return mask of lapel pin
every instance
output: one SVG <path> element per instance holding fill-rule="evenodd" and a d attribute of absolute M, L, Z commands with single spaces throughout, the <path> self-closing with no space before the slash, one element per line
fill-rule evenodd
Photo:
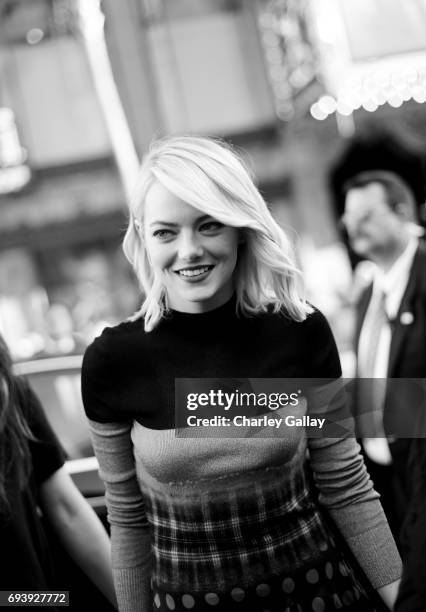
<path fill-rule="evenodd" d="M 411 325 L 414 321 L 414 317 L 412 313 L 410 312 L 402 312 L 400 316 L 400 323 L 403 325 Z"/>

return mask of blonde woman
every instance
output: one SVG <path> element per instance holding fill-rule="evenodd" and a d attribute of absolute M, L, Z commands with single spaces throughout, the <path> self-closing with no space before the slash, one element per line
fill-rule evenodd
<path fill-rule="evenodd" d="M 271 217 L 266 204 L 237 155 L 221 142 L 205 138 L 178 136 L 155 141 L 143 162 L 130 209 L 130 218 L 123 249 L 147 295 L 141 309 L 128 321 L 104 331 L 86 351 L 83 370 L 83 398 L 106 491 L 113 546 L 113 567 L 118 602 L 121 611 L 176 610 L 315 611 L 338 609 L 369 611 L 375 609 L 324 520 L 321 508 L 326 507 L 371 583 L 390 608 L 393 603 L 401 570 L 399 557 L 376 494 L 366 472 L 356 442 L 351 436 L 338 439 L 309 439 L 302 427 L 296 434 L 258 439 L 209 438 L 187 439 L 175 437 L 175 378 L 339 378 L 341 371 L 335 344 L 325 318 L 304 300 L 301 280 L 287 236 Z"/>

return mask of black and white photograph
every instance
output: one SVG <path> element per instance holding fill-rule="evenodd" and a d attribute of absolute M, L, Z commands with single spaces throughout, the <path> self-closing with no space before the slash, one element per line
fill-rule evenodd
<path fill-rule="evenodd" d="M 121 612 L 426 612 L 426 0 L 0 0 L 0 606 Z"/>

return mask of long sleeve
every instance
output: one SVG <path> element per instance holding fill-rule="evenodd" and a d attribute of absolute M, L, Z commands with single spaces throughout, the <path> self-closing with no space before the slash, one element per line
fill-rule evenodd
<path fill-rule="evenodd" d="M 148 612 L 151 608 L 150 586 L 151 558 L 150 533 L 146 517 L 142 495 L 136 477 L 132 443 L 130 435 L 131 422 L 101 423 L 89 420 L 93 445 L 100 467 L 100 475 L 105 484 L 108 519 L 111 526 L 112 564 L 115 588 L 120 612 Z"/>
<path fill-rule="evenodd" d="M 313 360 L 312 371 L 318 378 L 323 378 L 315 392 L 313 404 L 309 410 L 312 415 L 325 417 L 328 423 L 325 434 L 308 440 L 311 467 L 318 492 L 319 503 L 325 507 L 374 588 L 378 588 L 399 579 L 402 573 L 401 560 L 376 491 L 366 470 L 359 446 L 355 439 L 354 424 L 347 405 L 347 397 L 339 378 L 341 374 L 337 351 L 331 331 L 325 319 L 317 315 L 312 331 Z"/>
<path fill-rule="evenodd" d="M 339 438 L 310 439 L 309 444 L 310 458 L 315 482 L 319 492 L 319 501 L 328 511 L 374 588 L 386 585 L 401 577 L 401 560 L 377 494 L 364 465 L 359 446 L 353 436 L 345 439 Z"/>
<path fill-rule="evenodd" d="M 115 337 L 113 329 L 108 328 L 87 349 L 84 357 L 82 371 L 82 395 L 85 411 L 88 418 L 94 448 L 100 467 L 100 475 L 105 484 L 108 519 L 111 526 L 112 564 L 114 583 L 120 612 L 146 612 L 151 609 L 150 591 L 151 557 L 150 532 L 146 517 L 142 494 L 137 480 L 131 433 L 133 419 L 128 415 L 123 414 L 122 390 L 125 386 L 118 367 L 122 353 L 114 348 L 113 343 Z"/>

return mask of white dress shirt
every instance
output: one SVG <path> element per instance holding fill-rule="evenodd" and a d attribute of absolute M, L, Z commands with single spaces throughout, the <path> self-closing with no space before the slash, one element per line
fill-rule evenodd
<path fill-rule="evenodd" d="M 388 321 L 382 326 L 379 337 L 377 351 L 372 376 L 374 378 L 387 378 L 391 340 L 392 336 L 391 322 L 395 320 L 404 294 L 407 287 L 411 269 L 418 244 L 418 238 L 412 237 L 404 251 L 387 272 L 383 272 L 379 267 L 375 268 L 372 295 L 361 330 L 358 347 L 358 361 L 361 365 L 367 359 L 368 339 L 372 332 L 372 326 L 374 322 L 373 314 L 377 301 L 385 294 L 385 309 Z M 372 460 L 383 465 L 389 465 L 391 461 L 391 456 L 386 438 L 370 438 L 363 440 L 364 450 Z"/>

